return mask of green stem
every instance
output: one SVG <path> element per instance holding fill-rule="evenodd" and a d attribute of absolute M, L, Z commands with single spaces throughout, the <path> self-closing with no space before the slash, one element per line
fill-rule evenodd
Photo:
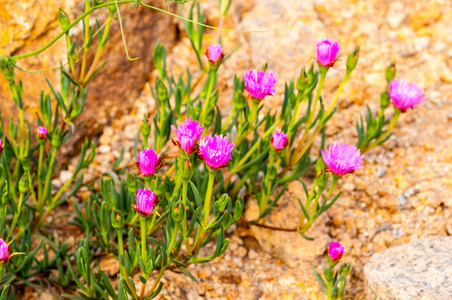
<path fill-rule="evenodd" d="M 20 193 L 20 195 L 19 202 L 17 207 L 17 211 L 14 215 L 12 223 L 7 236 L 6 241 L 8 242 L 13 232 L 17 222 L 20 215 L 24 198 L 24 193 Z"/>
<path fill-rule="evenodd" d="M 335 105 L 345 85 L 348 80 L 351 73 L 352 72 L 347 72 L 342 81 L 332 101 L 325 114 L 325 116 L 328 116 L 331 112 Z"/>
<path fill-rule="evenodd" d="M 35 193 L 32 179 L 31 172 L 28 172 L 29 187 L 32 197 L 35 207 L 36 207 L 37 203 L 36 193 Z"/>
<path fill-rule="evenodd" d="M 20 108 L 20 144 L 19 153 L 21 157 L 24 155 L 25 151 L 24 146 L 25 148 L 25 135 L 24 116 L 24 112 L 23 108 Z"/>
<path fill-rule="evenodd" d="M 47 211 L 51 211 L 54 207 L 54 206 L 61 196 L 75 179 L 77 176 L 79 172 L 80 171 L 76 171 L 66 183 L 61 187 L 57 193 L 52 199 L 49 206 L 47 207 Z"/>
<path fill-rule="evenodd" d="M 146 229 L 147 221 L 145 217 L 144 216 L 140 216 L 140 225 L 141 243 L 142 257 L 145 264 L 147 264 L 147 240 Z"/>
<path fill-rule="evenodd" d="M 229 124 L 232 118 L 235 113 L 235 112 L 234 108 L 231 113 L 227 119 L 224 125 L 221 130 L 223 132 L 228 128 L 230 124 Z"/>
<path fill-rule="evenodd" d="M 53 148 L 52 147 L 52 152 L 48 170 L 47 171 L 44 188 L 43 193 L 41 197 L 38 209 L 41 214 L 43 209 L 47 195 L 49 190 L 51 177 L 53 172 L 53 168 L 55 163 L 57 149 Z"/>
<path fill-rule="evenodd" d="M 203 225 L 205 228 L 208 224 L 208 221 L 210 213 L 210 210 L 212 198 L 213 189 L 214 181 L 216 176 L 215 172 L 209 170 L 209 178 L 208 183 L 207 190 L 204 203 L 204 218 Z"/>
<path fill-rule="evenodd" d="M 316 97 L 314 101 L 313 106 L 311 110 L 309 118 L 307 122 L 307 128 L 312 122 L 315 114 L 317 103 L 318 103 L 320 98 L 321 92 L 323 88 L 324 83 L 328 69 L 326 68 L 321 68 L 320 71 L 320 75 L 319 85 L 317 90 Z"/>
<path fill-rule="evenodd" d="M 4 276 L 5 268 L 5 264 L 1 264 L 0 267 L 0 283 L 1 285 L 3 274 Z"/>
<path fill-rule="evenodd" d="M 204 119 L 206 115 L 207 111 L 210 107 L 210 100 L 213 89 L 215 85 L 216 76 L 217 74 L 217 70 L 211 69 L 211 71 L 209 73 L 209 84 L 207 92 L 206 98 L 203 109 L 202 110 L 199 121 L 202 124 L 204 124 Z"/>
<path fill-rule="evenodd" d="M 44 148 L 44 143 L 42 143 L 40 144 L 39 155 L 38 168 L 37 173 L 38 191 L 38 202 L 39 202 L 42 196 L 42 186 L 41 175 L 43 162 Z"/>
<path fill-rule="evenodd" d="M 187 225 L 187 214 L 186 210 L 187 206 L 187 199 L 188 185 L 188 181 L 184 179 L 183 183 L 182 192 L 182 200 L 184 213 L 184 217 L 182 223 L 183 237 L 186 250 L 189 255 L 191 255 L 190 247 L 189 242 L 189 237 L 185 235 L 187 235 L 187 230 L 188 232 Z"/>
<path fill-rule="evenodd" d="M 393 118 L 388 126 L 388 127 L 385 132 L 388 133 L 392 130 L 396 123 L 401 113 L 401 110 L 397 108 L 396 107 Z M 386 139 L 386 134 L 385 134 L 380 137 L 380 138 L 373 142 L 373 144 L 365 148 L 362 152 L 363 154 L 374 148 L 381 143 L 381 142 L 385 137 Z"/>

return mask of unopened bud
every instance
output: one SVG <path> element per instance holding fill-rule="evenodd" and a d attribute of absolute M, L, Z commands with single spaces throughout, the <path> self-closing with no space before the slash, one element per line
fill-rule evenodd
<path fill-rule="evenodd" d="M 124 220 L 123 215 L 121 211 L 115 208 L 113 208 L 111 215 L 111 220 L 112 226 L 116 229 L 122 229 L 124 225 Z"/>
<path fill-rule="evenodd" d="M 29 185 L 28 174 L 26 171 L 19 182 L 19 192 L 22 193 L 26 193 L 29 189 Z"/>
<path fill-rule="evenodd" d="M 246 105 L 246 98 L 243 94 L 239 92 L 235 92 L 234 94 L 233 101 L 233 107 L 234 107 L 236 111 L 240 111 L 244 109 L 245 109 Z"/>
<path fill-rule="evenodd" d="M 308 86 L 308 79 L 305 68 L 302 68 L 300 76 L 298 77 L 296 86 L 299 93 L 303 93 Z"/>
<path fill-rule="evenodd" d="M 350 72 L 355 68 L 358 62 L 359 56 L 360 46 L 356 46 L 354 50 L 348 57 L 346 67 L 347 65 L 347 71 Z"/>
<path fill-rule="evenodd" d="M 182 221 L 184 216 L 184 212 L 181 204 L 178 204 L 172 211 L 172 217 L 175 222 L 177 222 L 177 223 Z"/>
<path fill-rule="evenodd" d="M 62 139 L 60 135 L 61 134 L 61 130 L 60 127 L 57 127 L 57 128 L 53 134 L 52 133 L 52 138 L 51 142 L 52 146 L 53 149 L 57 149 L 61 146 L 62 142 Z"/>
<path fill-rule="evenodd" d="M 70 24 L 70 20 L 69 17 L 65 11 L 60 8 L 58 14 L 58 19 L 61 27 L 64 31 L 68 29 L 69 29 Z"/>
<path fill-rule="evenodd" d="M 393 79 L 395 78 L 396 74 L 396 68 L 395 63 L 391 63 L 390 66 L 387 67 L 386 72 L 386 79 L 388 83 Z"/>
<path fill-rule="evenodd" d="M 219 198 L 218 203 L 219 207 L 219 211 L 222 211 L 226 209 L 226 207 L 228 204 L 230 198 L 229 197 L 227 194 L 224 194 Z"/>
<path fill-rule="evenodd" d="M 162 81 L 159 81 L 157 88 L 157 96 L 160 103 L 166 103 L 168 99 L 168 91 L 165 85 Z"/>
<path fill-rule="evenodd" d="M 140 131 L 143 136 L 143 137 L 147 138 L 150 134 L 151 128 L 152 127 L 148 124 L 146 115 L 144 115 L 143 121 L 140 125 Z"/>
<path fill-rule="evenodd" d="M 138 184 L 134 176 L 127 172 L 126 179 L 126 184 L 128 189 L 130 193 L 135 194 L 137 194 L 136 193 L 138 189 Z"/>
<path fill-rule="evenodd" d="M 324 276 L 327 282 L 333 281 L 332 280 L 334 275 L 330 267 L 329 267 L 325 269 L 324 272 Z"/>
<path fill-rule="evenodd" d="M 380 106 L 383 111 L 389 106 L 390 100 L 389 96 L 387 92 L 383 92 L 382 94 L 381 92 L 380 102 Z"/>

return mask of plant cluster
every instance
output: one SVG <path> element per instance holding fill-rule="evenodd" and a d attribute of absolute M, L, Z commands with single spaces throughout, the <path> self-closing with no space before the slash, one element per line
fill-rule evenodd
<path fill-rule="evenodd" d="M 49 285 L 62 296 L 71 299 L 151 299 L 157 296 L 163 287 L 161 280 L 165 271 L 181 272 L 196 280 L 186 267 L 211 261 L 226 252 L 229 241 L 224 231 L 241 218 L 245 201 L 257 201 L 259 213 L 258 219 L 247 221 L 252 226 L 265 226 L 263 222 L 273 209 L 291 181 L 300 180 L 309 169 L 315 170 L 315 179 L 310 187 L 303 181 L 305 195 L 298 198 L 300 209 L 299 225 L 293 230 L 309 240 L 308 232 L 317 219 L 337 201 L 341 193 L 334 194 L 335 187 L 343 176 L 362 168 L 365 152 L 387 140 L 400 114 L 421 103 L 425 98 L 418 86 L 395 79 L 395 66 L 391 65 L 386 72 L 388 86 L 381 96 L 381 109 L 376 118 L 369 108 L 365 121 L 357 122 L 358 137 L 357 146 L 334 142 L 326 147 L 325 132 L 328 122 L 337 110 L 336 104 L 345 85 L 358 62 L 360 48 L 356 47 L 346 58 L 346 74 L 330 102 L 321 97 L 328 71 L 338 62 L 339 42 L 327 39 L 317 42 L 317 59 L 308 69 L 302 68 L 299 77 L 285 84 L 283 104 L 264 113 L 263 99 L 280 93 L 275 75 L 265 63 L 261 69 L 252 69 L 234 77 L 232 112 L 224 119 L 218 106 L 219 92 L 218 74 L 230 55 L 224 53 L 221 41 L 203 50 L 204 16 L 196 2 L 192 4 L 187 17 L 183 17 L 186 31 L 198 59 L 201 73 L 196 82 L 189 71 L 176 77 L 166 66 L 166 48 L 160 44 L 156 44 L 153 59 L 159 75 L 151 89 L 158 108 L 154 116 L 145 116 L 140 128 L 141 140 L 138 146 L 136 171 L 123 167 L 122 156 L 113 164 L 111 173 L 99 179 L 100 189 L 84 181 L 83 171 L 94 161 L 95 143 L 86 140 L 80 149 L 79 161 L 70 179 L 59 187 L 52 186 L 51 180 L 58 171 L 58 153 L 79 127 L 76 120 L 83 112 L 90 82 L 103 68 L 102 55 L 108 40 L 111 23 L 117 14 L 121 25 L 119 5 L 129 4 L 162 10 L 135 0 L 112 0 L 108 1 L 85 1 L 86 11 L 72 22 L 62 9 L 58 16 L 62 31 L 59 36 L 66 39 L 67 63 L 61 66 L 61 81 L 58 90 L 49 83 L 51 94 L 40 93 L 40 110 L 37 116 L 38 127 L 33 135 L 31 122 L 25 120 L 23 86 L 15 77 L 17 60 L 41 53 L 55 41 L 34 52 L 8 57 L 0 57 L 0 68 L 10 87 L 12 97 L 19 109 L 19 122 L 11 118 L 5 125 L 2 118 L 0 131 L 0 278 L 3 290 L 0 299 L 13 299 L 18 287 L 24 284 L 37 288 Z M 329 266 L 324 273 L 324 279 L 316 272 L 320 285 L 330 299 L 342 297 L 350 265 L 346 263 L 337 272 L 333 270 L 345 250 L 339 243 L 332 243 L 329 250 Z M 75 244 L 69 244 L 54 236 L 46 229 L 59 223 L 68 215 L 58 214 L 71 198 L 77 216 L 69 221 L 84 233 Z M 117 288 L 112 285 L 109 276 L 96 265 L 100 256 L 116 256 L 120 266 Z M 93 11 L 103 8 L 109 11 L 105 24 L 89 22 Z M 82 41 L 72 40 L 69 30 L 78 23 L 84 24 Z M 220 0 L 221 15 L 225 18 L 231 1 Z M 385 119 L 385 112 L 392 100 L 395 110 L 391 121 Z M 88 187 L 90 194 L 87 200 L 76 195 L 82 186 Z M 316 138 L 320 138 L 320 151 L 315 153 L 311 150 Z M 165 155 L 170 147 L 177 147 L 176 156 Z M 87 54 L 95 50 L 94 60 L 88 64 Z M 133 280 L 134 274 L 139 274 L 139 283 Z"/>

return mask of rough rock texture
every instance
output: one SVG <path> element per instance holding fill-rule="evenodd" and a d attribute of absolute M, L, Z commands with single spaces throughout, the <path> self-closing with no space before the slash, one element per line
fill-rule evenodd
<path fill-rule="evenodd" d="M 374 299 L 375 295 L 381 300 L 388 299 L 411 300 L 421 299 L 425 300 L 432 299 L 452 299 L 452 237 L 431 236 L 409 242 L 374 254 L 364 268 L 364 272 L 367 288 L 367 295 L 370 299 Z"/>
<path fill-rule="evenodd" d="M 113 21 L 110 31 L 109 41 L 103 51 L 101 63 L 107 61 L 103 69 L 89 85 L 89 91 L 84 114 L 76 121 L 85 123 L 78 131 L 72 142 L 77 142 L 86 136 L 91 137 L 99 133 L 106 124 L 110 124 L 113 119 L 129 112 L 135 100 L 149 79 L 152 68 L 152 59 L 155 43 L 158 39 L 170 49 L 175 42 L 177 37 L 174 18 L 147 8 L 132 8 L 127 5 L 121 5 L 120 10 L 130 57 L 140 59 L 130 62 L 126 56 L 117 19 Z M 84 1 L 74 0 L 35 1 L 27 0 L 6 0 L 0 4 L 0 55 L 14 55 L 26 53 L 39 49 L 43 46 L 61 31 L 57 18 L 58 10 L 60 6 L 70 15 L 71 21 L 84 10 Z M 50 93 L 45 77 L 55 86 L 59 85 L 59 71 L 52 71 L 44 73 L 28 73 L 16 70 L 16 80 L 23 80 L 25 110 L 29 112 L 27 119 L 34 120 L 39 107 L 39 94 L 42 89 Z M 66 61 L 66 48 L 64 39 L 60 39 L 57 43 L 39 55 L 19 60 L 17 63 L 21 68 L 35 70 L 53 68 Z M 0 75 L 0 95 L 1 101 L 0 110 L 4 116 L 17 115 L 17 108 L 13 101 L 6 80 Z M 71 29 L 71 38 L 78 40 L 78 47 L 82 44 L 82 28 L 81 23 Z M 106 7 L 95 12 L 94 16 L 103 24 L 109 14 Z M 88 67 L 94 57 L 98 39 L 94 37 L 88 58 Z M 149 4 L 154 1 L 142 1 Z"/>

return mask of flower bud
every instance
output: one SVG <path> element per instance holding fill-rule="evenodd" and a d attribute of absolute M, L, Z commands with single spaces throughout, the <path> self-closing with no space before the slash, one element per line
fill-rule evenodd
<path fill-rule="evenodd" d="M 351 72 L 356 66 L 358 62 L 359 56 L 360 46 L 356 46 L 354 50 L 348 57 L 346 65 L 347 67 L 347 72 Z"/>
<path fill-rule="evenodd" d="M 177 204 L 172 211 L 172 217 L 174 221 L 178 223 L 182 221 L 184 216 L 184 213 L 183 208 L 181 204 Z"/>
<path fill-rule="evenodd" d="M 161 81 L 159 81 L 157 88 L 157 96 L 160 103 L 166 103 L 168 99 L 168 92 L 167 88 L 163 82 Z"/>
<path fill-rule="evenodd" d="M 147 176 L 155 174 L 156 172 L 161 166 L 159 162 L 160 154 L 158 156 L 157 154 L 153 149 L 146 148 L 142 151 L 137 153 L 138 162 L 138 166 L 141 174 Z"/>
<path fill-rule="evenodd" d="M 305 68 L 302 68 L 300 76 L 298 77 L 296 86 L 299 93 L 303 93 L 308 86 L 308 79 Z"/>
<path fill-rule="evenodd" d="M 48 132 L 47 128 L 43 126 L 39 126 L 36 130 L 37 138 L 38 142 L 40 140 L 45 140 L 47 138 Z"/>
<path fill-rule="evenodd" d="M 190 179 L 191 171 L 191 164 L 189 160 L 186 160 L 182 158 L 179 158 L 177 164 L 179 174 L 181 177 L 183 181 L 187 181 Z"/>
<path fill-rule="evenodd" d="M 316 169 L 317 174 L 318 174 L 323 171 L 326 165 L 325 164 L 322 158 L 319 158 L 316 163 L 315 169 Z"/>
<path fill-rule="evenodd" d="M 387 67 L 386 72 L 386 79 L 388 83 L 393 79 L 395 78 L 396 72 L 396 68 L 395 63 L 391 63 L 390 66 Z"/>
<path fill-rule="evenodd" d="M 26 193 L 29 189 L 29 185 L 28 174 L 26 171 L 22 177 L 19 182 L 19 192 L 22 193 Z"/>
<path fill-rule="evenodd" d="M 387 92 L 383 92 L 382 94 L 381 92 L 380 102 L 380 106 L 383 111 L 389 106 L 390 100 L 389 96 Z"/>
<path fill-rule="evenodd" d="M 317 60 L 319 64 L 319 68 L 321 66 L 328 68 L 333 66 L 337 59 L 336 58 L 338 52 L 341 46 L 338 42 L 339 41 L 334 41 L 330 39 L 325 39 L 317 43 Z"/>
<path fill-rule="evenodd" d="M 112 226 L 116 229 L 122 229 L 124 225 L 124 220 L 123 215 L 121 211 L 115 208 L 113 208 L 111 215 L 111 222 Z"/>
<path fill-rule="evenodd" d="M 9 65 L 4 61 L 1 58 L 0 61 L 0 68 L 5 78 L 8 82 L 14 81 L 14 68 Z"/>
<path fill-rule="evenodd" d="M 4 240 L 0 238 L 0 263 L 6 263 L 9 257 L 9 246 Z"/>
<path fill-rule="evenodd" d="M 69 29 L 70 23 L 69 17 L 65 11 L 60 8 L 58 14 L 58 19 L 61 27 L 64 31 L 68 29 Z"/>
<path fill-rule="evenodd" d="M 0 154 L 1 154 L 5 146 L 5 145 L 2 139 L 0 139 Z"/>
<path fill-rule="evenodd" d="M 234 93 L 233 100 L 233 107 L 234 107 L 236 111 L 240 111 L 246 108 L 246 97 L 241 93 L 237 91 L 237 92 Z"/>
<path fill-rule="evenodd" d="M 158 177 L 154 180 L 153 185 L 153 190 L 157 196 L 161 196 L 165 191 L 165 186 L 163 181 Z"/>
<path fill-rule="evenodd" d="M 127 172 L 126 180 L 126 184 L 128 189 L 130 193 L 135 194 L 137 192 L 138 188 L 138 184 L 134 176 Z"/>
<path fill-rule="evenodd" d="M 143 136 L 146 139 L 150 134 L 151 128 L 152 127 L 148 124 L 146 115 L 144 115 L 143 121 L 140 125 L 140 131 Z"/>
<path fill-rule="evenodd" d="M 277 131 L 275 131 L 270 141 L 271 142 L 271 146 L 277 151 L 281 151 L 282 150 L 287 146 L 288 142 L 288 134 Z"/>
<path fill-rule="evenodd" d="M 327 185 L 328 181 L 328 176 L 327 172 L 323 171 L 318 175 L 317 180 L 317 185 L 320 187 L 325 187 Z"/>
<path fill-rule="evenodd" d="M 225 210 L 227 205 L 228 205 L 230 199 L 228 195 L 226 194 L 224 194 L 218 199 L 219 211 L 221 211 Z"/>
<path fill-rule="evenodd" d="M 277 175 L 277 170 L 275 166 L 272 166 L 268 168 L 267 172 L 267 176 L 268 180 L 272 182 L 276 179 Z"/>
<path fill-rule="evenodd" d="M 308 90 L 304 92 L 311 92 L 314 90 L 317 85 L 318 79 L 318 72 L 314 72 L 314 68 L 312 64 L 311 67 L 308 72 L 307 76 L 308 80 Z"/>
<path fill-rule="evenodd" d="M 328 252 L 330 257 L 333 262 L 340 260 L 344 252 L 344 248 L 339 242 L 333 241 L 332 241 L 329 246 Z"/>
<path fill-rule="evenodd" d="M 132 207 L 136 209 L 137 212 L 141 215 L 146 217 L 153 213 L 156 206 L 157 206 L 158 202 L 158 198 L 154 192 L 151 192 L 150 188 L 146 189 L 143 189 L 139 188 L 137 192 L 137 203 L 135 206 L 133 203 Z"/>
<path fill-rule="evenodd" d="M 30 171 L 31 169 L 31 161 L 27 158 L 23 158 L 21 161 L 22 166 L 25 172 L 26 171 Z"/>
<path fill-rule="evenodd" d="M 208 59 L 211 65 L 214 69 L 218 69 L 218 68 L 222 62 L 222 61 L 224 57 L 222 46 L 219 44 L 211 44 L 206 52 L 206 56 Z"/>
<path fill-rule="evenodd" d="M 58 127 L 52 135 L 52 137 L 51 144 L 53 149 L 57 149 L 61 146 L 62 142 L 62 139 L 60 135 L 61 131 L 62 130 Z"/>
<path fill-rule="evenodd" d="M 0 190 L 1 196 L 1 204 L 2 208 L 5 208 L 8 204 L 9 200 L 8 193 L 8 182 L 5 180 L 2 190 Z"/>

